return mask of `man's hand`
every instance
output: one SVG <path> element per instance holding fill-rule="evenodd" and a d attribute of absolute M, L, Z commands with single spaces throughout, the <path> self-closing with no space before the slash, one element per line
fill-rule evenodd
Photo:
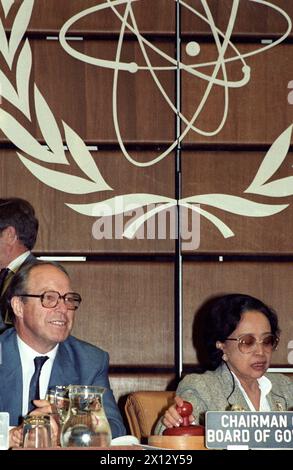
<path fill-rule="evenodd" d="M 33 403 L 36 408 L 32 411 L 31 411 L 30 415 L 34 415 L 49 414 L 53 412 L 52 407 L 48 401 L 43 399 L 44 400 L 34 400 Z"/>
<path fill-rule="evenodd" d="M 9 432 L 9 448 L 14 447 L 19 447 L 22 445 L 23 437 L 23 429 L 22 425 L 17 427 L 12 428 Z"/>
<path fill-rule="evenodd" d="M 30 414 L 31 415 L 39 415 L 46 414 L 50 416 L 51 437 L 52 445 L 52 446 L 56 446 L 59 444 L 58 441 L 59 427 L 57 423 L 58 421 L 59 423 L 59 418 L 58 414 L 55 409 L 54 411 L 51 404 L 46 400 L 34 400 L 33 402 L 36 407 Z"/>

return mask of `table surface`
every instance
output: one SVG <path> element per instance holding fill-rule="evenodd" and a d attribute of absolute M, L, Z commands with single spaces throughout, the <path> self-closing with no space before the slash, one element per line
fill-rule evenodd
<path fill-rule="evenodd" d="M 44 451 L 42 450 L 49 451 L 68 451 L 72 450 L 87 451 L 102 451 L 109 450 L 113 451 L 118 450 L 116 451 L 123 450 L 143 450 L 143 446 L 141 445 L 130 445 L 126 446 L 121 446 L 99 447 L 70 447 L 64 448 L 60 447 L 40 448 L 29 448 L 15 447 L 11 449 L 14 451 Z"/>

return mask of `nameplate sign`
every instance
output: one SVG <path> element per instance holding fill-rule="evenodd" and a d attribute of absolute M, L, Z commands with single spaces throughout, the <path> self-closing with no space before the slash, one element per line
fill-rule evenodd
<path fill-rule="evenodd" d="M 238 446 L 241 448 L 266 448 L 268 449 L 281 448 L 293 449 L 293 412 L 242 412 L 238 411 L 230 412 L 211 412 L 206 412 L 206 420 L 205 443 L 207 448 L 221 449 Z"/>

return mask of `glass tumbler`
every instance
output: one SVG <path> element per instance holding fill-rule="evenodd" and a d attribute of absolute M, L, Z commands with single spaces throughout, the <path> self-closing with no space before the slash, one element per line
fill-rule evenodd
<path fill-rule="evenodd" d="M 46 396 L 46 400 L 51 404 L 53 414 L 57 413 L 59 416 L 59 422 L 61 428 L 67 416 L 69 407 L 69 393 L 68 386 L 62 385 L 55 385 L 48 388 Z"/>
<path fill-rule="evenodd" d="M 29 415 L 24 418 L 23 435 L 23 448 L 47 448 L 52 446 L 51 437 L 51 432 L 50 415 Z"/>

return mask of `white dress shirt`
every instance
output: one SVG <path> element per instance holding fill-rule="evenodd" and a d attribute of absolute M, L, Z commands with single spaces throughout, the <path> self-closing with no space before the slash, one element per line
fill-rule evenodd
<path fill-rule="evenodd" d="M 267 396 L 270 392 L 272 387 L 272 383 L 271 382 L 267 377 L 263 376 L 258 379 L 257 380 L 259 385 L 260 393 L 261 391 L 260 400 L 260 406 L 258 411 L 271 411 L 271 409 L 269 403 L 267 399 Z M 231 371 L 245 399 L 250 410 L 251 411 L 257 411 L 249 398 L 247 394 L 236 375 Z"/>
<path fill-rule="evenodd" d="M 52 368 L 53 364 L 58 348 L 58 344 L 51 350 L 45 354 L 41 354 L 30 347 L 17 336 L 17 340 L 21 361 L 22 368 L 23 390 L 23 394 L 22 413 L 24 417 L 28 411 L 28 406 L 29 392 L 30 382 L 35 370 L 34 359 L 37 356 L 48 356 L 49 358 L 44 364 L 42 368 L 39 381 L 40 387 L 39 394 L 40 392 L 40 399 L 44 399 L 46 395 Z"/>

